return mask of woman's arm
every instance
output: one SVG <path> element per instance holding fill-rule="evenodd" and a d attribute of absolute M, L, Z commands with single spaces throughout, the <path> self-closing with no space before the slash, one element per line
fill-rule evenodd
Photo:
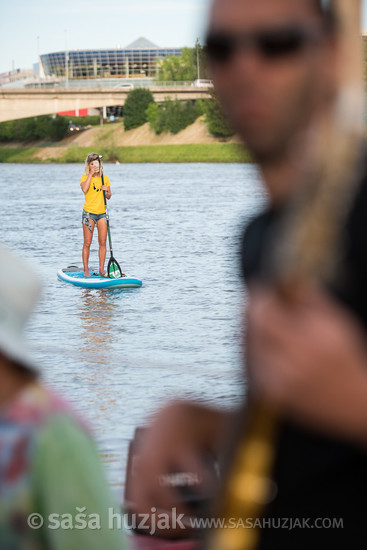
<path fill-rule="evenodd" d="M 85 193 L 89 190 L 87 189 L 89 189 L 92 177 L 92 174 L 91 171 L 87 177 L 87 179 L 80 183 L 81 188 L 84 194 Z"/>
<path fill-rule="evenodd" d="M 105 193 L 106 199 L 108 200 L 110 199 L 112 195 L 111 186 L 103 185 L 101 189 L 106 192 Z"/>

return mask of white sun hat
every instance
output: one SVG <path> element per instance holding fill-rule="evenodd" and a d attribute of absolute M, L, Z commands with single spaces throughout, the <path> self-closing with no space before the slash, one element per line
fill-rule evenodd
<path fill-rule="evenodd" d="M 0 351 L 9 358 L 32 370 L 36 370 L 24 335 L 24 327 L 40 295 L 41 287 L 38 277 L 33 272 L 27 263 L 20 259 L 0 242 Z"/>

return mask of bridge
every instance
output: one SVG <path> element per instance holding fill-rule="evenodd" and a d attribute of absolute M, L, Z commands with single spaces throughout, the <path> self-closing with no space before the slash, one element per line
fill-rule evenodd
<path fill-rule="evenodd" d="M 0 89 L 0 122 L 23 118 L 50 114 L 87 108 L 105 108 L 111 106 L 123 105 L 131 89 L 111 88 L 38 88 Z M 210 97 L 210 88 L 200 88 L 189 86 L 161 86 L 157 87 L 151 86 L 151 91 L 156 102 L 161 102 L 166 99 L 191 100 Z"/>

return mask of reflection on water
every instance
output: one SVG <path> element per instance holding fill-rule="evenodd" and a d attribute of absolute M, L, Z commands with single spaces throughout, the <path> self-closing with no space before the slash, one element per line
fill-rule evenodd
<path fill-rule="evenodd" d="M 108 299 L 109 293 L 101 291 L 95 294 L 89 289 L 82 289 L 82 293 L 80 303 L 80 311 L 79 316 L 81 324 L 81 353 L 84 354 L 87 361 L 93 359 L 92 355 L 97 351 L 99 352 L 101 361 L 105 362 L 113 340 L 112 325 L 112 320 L 114 313 L 117 314 L 116 303 Z"/>
<path fill-rule="evenodd" d="M 92 427 L 106 465 L 110 484 L 121 492 L 128 444 L 136 426 L 142 423 L 164 401 L 177 395 L 223 406 L 232 406 L 242 397 L 239 313 L 244 297 L 238 271 L 237 250 L 243 222 L 253 215 L 264 200 L 253 166 L 229 165 L 105 165 L 105 173 L 109 175 L 114 192 L 109 209 L 114 252 L 124 272 L 144 280 L 142 289 L 108 291 L 80 289 L 59 281 L 56 276 L 57 270 L 68 265 L 81 263 L 82 233 L 80 219 L 83 203 L 79 183 L 83 162 L 79 165 L 42 165 L 3 165 L 3 181 L 18 181 L 19 193 L 7 197 L 8 208 L 2 212 L 2 221 L 7 230 L 3 235 L 4 242 L 30 260 L 39 271 L 44 281 L 43 297 L 28 328 L 29 341 L 37 348 L 37 360 L 43 369 L 45 380 L 68 398 L 87 419 Z M 91 250 L 91 264 L 98 258 L 98 244 L 95 238 Z"/>

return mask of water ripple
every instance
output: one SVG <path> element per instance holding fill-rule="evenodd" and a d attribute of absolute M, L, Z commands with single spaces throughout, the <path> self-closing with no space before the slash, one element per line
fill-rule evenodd
<path fill-rule="evenodd" d="M 122 489 L 128 442 L 136 426 L 142 423 L 167 399 L 180 396 L 226 407 L 236 405 L 243 394 L 239 315 L 244 298 L 238 274 L 237 251 L 243 223 L 255 214 L 264 200 L 255 167 L 235 164 L 217 165 L 105 165 L 105 171 L 110 177 L 113 193 L 110 208 L 111 229 L 115 255 L 124 271 L 143 280 L 142 289 L 108 292 L 75 288 L 57 280 L 56 273 L 59 268 L 80 263 L 82 241 L 81 218 L 83 199 L 79 184 L 83 163 L 79 165 L 3 165 L 3 181 L 17 181 L 18 193 L 7 196 L 7 209 L 3 210 L 4 242 L 32 263 L 44 282 L 43 296 L 27 329 L 27 335 L 46 382 L 68 398 L 87 419 L 92 427 L 107 469 L 111 486 L 119 493 Z M 91 250 L 91 263 L 97 264 L 98 246 L 95 238 Z"/>

